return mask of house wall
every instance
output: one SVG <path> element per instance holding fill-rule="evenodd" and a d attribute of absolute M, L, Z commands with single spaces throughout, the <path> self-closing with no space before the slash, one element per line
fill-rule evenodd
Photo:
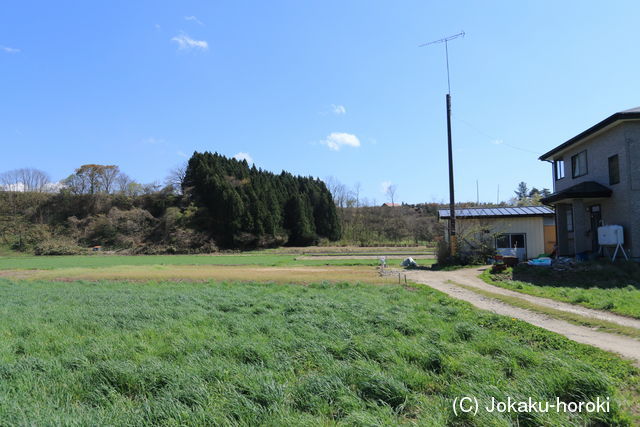
<path fill-rule="evenodd" d="M 630 249 L 633 257 L 640 259 L 640 190 L 640 121 L 623 122 L 572 147 L 553 160 L 563 158 L 565 163 L 565 178 L 554 181 L 554 192 L 560 191 L 585 181 L 594 181 L 613 189 L 611 198 L 573 200 L 574 220 L 574 229 L 572 239 L 573 248 L 567 252 L 576 253 L 588 250 L 598 250 L 591 247 L 591 234 L 598 231 L 590 229 L 588 210 L 590 206 L 600 204 L 603 222 L 608 225 L 623 225 L 625 235 L 625 248 Z M 587 150 L 587 174 L 576 178 L 572 178 L 571 157 L 583 150 Z M 609 185 L 608 158 L 616 154 L 619 155 L 620 183 Z M 562 213 L 560 208 L 557 213 L 560 222 Z M 563 242 L 560 238 L 560 246 L 562 250 Z"/>
<path fill-rule="evenodd" d="M 457 217 L 456 221 L 457 227 L 458 243 L 461 247 L 464 243 L 462 240 L 466 236 L 471 236 L 476 239 L 485 238 L 489 236 L 501 233 L 526 233 L 526 246 L 528 258 L 534 258 L 545 252 L 544 216 L 537 216 L 535 217 L 497 218 L 469 218 Z M 496 242 L 492 240 L 492 247 Z"/>

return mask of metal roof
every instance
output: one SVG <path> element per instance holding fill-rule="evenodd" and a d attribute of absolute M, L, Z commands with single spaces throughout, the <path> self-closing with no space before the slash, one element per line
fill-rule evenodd
<path fill-rule="evenodd" d="M 541 216 L 552 215 L 554 214 L 554 210 L 546 206 L 524 206 L 520 207 L 508 207 L 486 208 L 455 208 L 456 217 L 477 217 L 506 217 L 529 216 Z M 440 218 L 449 218 L 450 214 L 449 209 L 439 209 L 438 213 Z"/>
<path fill-rule="evenodd" d="M 612 189 L 593 181 L 586 181 L 573 186 L 561 191 L 554 193 L 547 197 L 542 199 L 541 202 L 547 204 L 553 204 L 562 200 L 576 198 L 606 198 L 610 197 L 612 193 Z"/>

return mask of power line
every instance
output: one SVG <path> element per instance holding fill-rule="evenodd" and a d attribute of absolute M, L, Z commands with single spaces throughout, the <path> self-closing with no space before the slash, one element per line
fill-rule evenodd
<path fill-rule="evenodd" d="M 475 126 L 461 118 L 456 116 L 456 119 L 475 131 L 491 140 L 498 140 L 498 139 L 484 132 Z M 513 145 L 502 142 L 498 145 L 503 145 L 510 148 L 526 152 L 535 154 L 540 156 L 542 153 L 527 149 Z"/>

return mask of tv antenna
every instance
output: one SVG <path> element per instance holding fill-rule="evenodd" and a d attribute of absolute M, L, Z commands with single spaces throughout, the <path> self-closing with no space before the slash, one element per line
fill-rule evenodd
<path fill-rule="evenodd" d="M 445 45 L 446 62 L 447 72 L 448 93 L 450 96 L 450 84 L 449 67 L 448 46 L 448 42 L 457 38 L 465 36 L 465 32 L 461 30 L 461 32 L 451 36 L 436 40 L 419 45 L 418 47 L 424 47 L 436 44 L 444 43 Z"/>
<path fill-rule="evenodd" d="M 456 223 L 455 206 L 454 179 L 453 164 L 452 136 L 451 129 L 451 95 L 449 69 L 448 42 L 458 38 L 466 36 L 463 30 L 462 32 L 444 38 L 419 45 L 419 47 L 423 47 L 443 43 L 445 44 L 448 91 L 446 95 L 447 119 L 448 149 L 449 178 L 450 200 L 449 208 L 450 212 L 449 227 L 448 233 L 450 248 L 450 252 L 451 256 L 455 256 L 457 249 Z"/>

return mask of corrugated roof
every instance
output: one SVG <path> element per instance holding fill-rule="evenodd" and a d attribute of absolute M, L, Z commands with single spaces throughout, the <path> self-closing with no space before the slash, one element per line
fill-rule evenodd
<path fill-rule="evenodd" d="M 527 216 L 539 216 L 552 215 L 554 214 L 554 210 L 546 206 L 524 206 L 520 207 L 509 207 L 487 208 L 457 208 L 455 211 L 457 218 L 470 217 L 504 217 Z M 449 209 L 440 209 L 438 212 L 440 218 L 449 218 L 450 214 Z"/>

